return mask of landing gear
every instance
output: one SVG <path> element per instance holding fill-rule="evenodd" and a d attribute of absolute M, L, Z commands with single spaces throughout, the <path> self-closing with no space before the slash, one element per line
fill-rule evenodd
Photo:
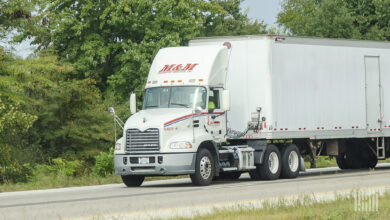
<path fill-rule="evenodd" d="M 214 159 L 212 155 L 209 150 L 203 148 L 202 147 L 197 154 L 195 166 L 195 173 L 190 175 L 191 180 L 194 185 L 203 186 L 209 185 L 212 182 L 215 171 Z"/>
<path fill-rule="evenodd" d="M 255 170 L 252 170 L 249 172 L 251 179 L 256 180 L 274 180 L 279 178 L 281 171 L 282 164 L 281 163 L 281 155 L 278 148 L 274 145 L 269 145 L 264 155 L 264 160 L 263 164 L 259 165 L 257 165 Z"/>

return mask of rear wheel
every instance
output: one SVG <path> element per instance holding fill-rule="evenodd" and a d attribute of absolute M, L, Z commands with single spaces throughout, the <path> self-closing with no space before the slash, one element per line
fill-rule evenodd
<path fill-rule="evenodd" d="M 376 168 L 375 167 L 378 161 L 376 155 L 371 148 L 367 143 L 361 140 L 352 140 L 348 142 L 347 143 L 347 147 L 344 154 L 340 154 L 344 157 L 345 161 L 345 166 L 350 169 L 372 168 Z"/>
<path fill-rule="evenodd" d="M 282 149 L 282 153 L 281 151 L 282 163 L 281 177 L 286 178 L 295 178 L 299 175 L 299 171 L 300 155 L 299 150 L 297 146 L 293 144 L 291 144 Z"/>
<path fill-rule="evenodd" d="M 340 169 L 348 169 L 348 167 L 346 161 L 346 154 L 344 153 L 339 153 L 339 155 L 337 155 L 336 160 L 337 164 Z"/>
<path fill-rule="evenodd" d="M 279 178 L 281 171 L 281 158 L 280 153 L 278 149 L 275 145 L 269 145 L 264 155 L 264 159 L 263 164 L 259 165 L 256 165 L 256 169 L 249 172 L 251 179 L 256 180 L 274 180 Z"/>
<path fill-rule="evenodd" d="M 125 176 L 121 176 L 123 183 L 128 187 L 137 187 L 141 185 L 143 183 L 145 176 L 137 176 L 131 175 L 127 175 Z"/>
<path fill-rule="evenodd" d="M 191 180 L 194 185 L 203 186 L 209 185 L 212 182 L 215 171 L 214 164 L 214 159 L 212 155 L 209 150 L 203 148 L 202 147 L 197 154 L 195 166 L 195 173 L 190 175 Z"/>

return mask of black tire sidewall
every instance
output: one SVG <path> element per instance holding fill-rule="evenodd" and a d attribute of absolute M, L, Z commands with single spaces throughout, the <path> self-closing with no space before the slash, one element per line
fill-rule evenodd
<path fill-rule="evenodd" d="M 212 181 L 214 176 L 215 170 L 214 158 L 211 153 L 208 149 L 203 148 L 199 150 L 196 157 L 195 169 L 195 173 L 192 175 L 190 175 L 190 177 L 194 185 L 203 186 L 209 185 Z M 200 163 L 201 159 L 205 156 L 207 156 L 209 159 L 211 163 L 211 174 L 208 179 L 203 179 L 203 178 L 200 173 Z"/>
<path fill-rule="evenodd" d="M 128 175 L 124 176 L 121 176 L 123 183 L 128 187 L 137 187 L 141 185 L 142 185 L 143 182 L 145 178 L 145 176 Z"/>
<path fill-rule="evenodd" d="M 348 169 L 348 167 L 346 163 L 345 154 L 346 153 L 338 153 L 340 154 L 336 156 L 336 161 L 338 165 L 339 168 L 342 169 Z"/>
<path fill-rule="evenodd" d="M 298 148 L 296 145 L 292 144 L 290 144 L 282 149 L 281 155 L 282 159 L 281 163 L 282 165 L 281 177 L 284 178 L 296 178 L 299 174 L 300 153 Z M 298 159 L 298 166 L 296 171 L 292 171 L 290 168 L 288 158 L 290 154 L 293 150 L 294 151 L 297 153 Z"/>
<path fill-rule="evenodd" d="M 264 159 L 263 163 L 259 166 L 257 167 L 256 171 L 258 172 L 260 179 L 265 180 L 274 180 L 279 178 L 281 171 L 282 166 L 281 155 L 279 149 L 274 145 L 269 145 L 267 148 L 266 153 L 265 151 Z M 269 157 L 272 152 L 274 152 L 277 154 L 279 161 L 279 165 L 278 169 L 276 173 L 272 173 L 268 165 Z"/>

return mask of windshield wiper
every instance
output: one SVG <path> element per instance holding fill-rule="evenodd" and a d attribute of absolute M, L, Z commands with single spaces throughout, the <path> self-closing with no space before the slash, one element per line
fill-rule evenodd
<path fill-rule="evenodd" d="M 170 103 L 171 105 L 175 105 L 182 106 L 187 108 L 190 107 L 186 104 L 178 103 Z"/>

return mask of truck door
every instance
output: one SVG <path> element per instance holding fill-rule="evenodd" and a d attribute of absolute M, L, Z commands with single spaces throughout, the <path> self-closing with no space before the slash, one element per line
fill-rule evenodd
<path fill-rule="evenodd" d="M 210 134 L 214 137 L 215 141 L 220 141 L 218 140 L 224 139 L 226 132 L 226 113 L 221 110 L 221 103 L 220 96 L 222 92 L 222 89 L 218 88 L 210 88 L 209 94 L 208 105 L 208 111 L 207 126 Z"/>
<path fill-rule="evenodd" d="M 382 106 L 381 99 L 382 94 L 381 93 L 382 89 L 381 87 L 380 64 L 380 60 L 378 56 L 365 56 L 365 73 L 366 83 L 365 87 L 366 91 L 366 111 L 367 129 L 368 133 L 373 133 L 380 132 L 382 127 L 382 118 L 381 110 Z"/>

